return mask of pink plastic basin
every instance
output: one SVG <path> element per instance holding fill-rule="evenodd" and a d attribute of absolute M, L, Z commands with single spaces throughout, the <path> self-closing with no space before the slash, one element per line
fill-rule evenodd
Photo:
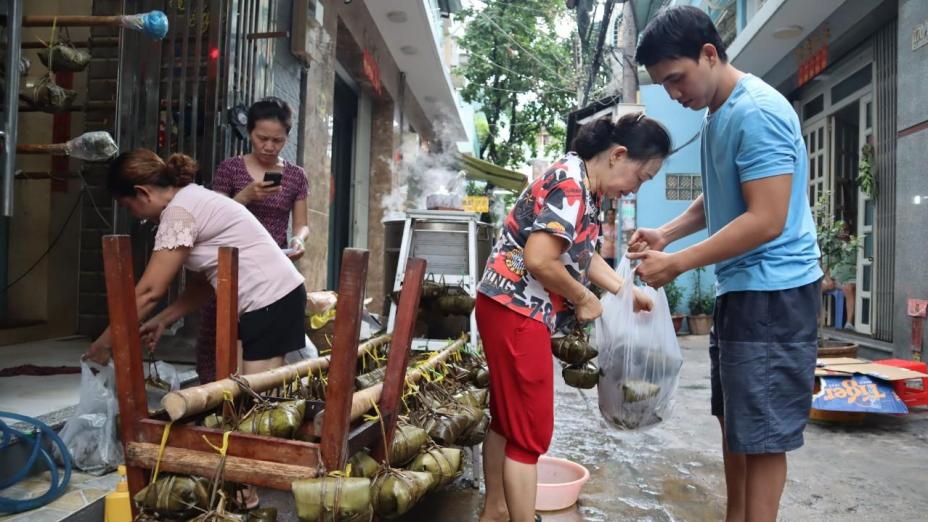
<path fill-rule="evenodd" d="M 538 479 L 535 509 L 539 511 L 555 511 L 565 509 L 576 503 L 583 485 L 589 480 L 589 471 L 582 465 L 563 459 L 545 456 L 540 456 L 537 467 L 537 475 Z"/>

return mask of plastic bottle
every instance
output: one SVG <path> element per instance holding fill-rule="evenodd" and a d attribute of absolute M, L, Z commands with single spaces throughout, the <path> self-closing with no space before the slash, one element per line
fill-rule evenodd
<path fill-rule="evenodd" d="M 115 491 L 108 494 L 105 499 L 105 522 L 132 522 L 131 503 L 129 493 L 128 484 L 126 480 L 126 470 L 125 466 L 119 465 L 117 471 L 121 477 L 121 481 L 117 483 Z"/>

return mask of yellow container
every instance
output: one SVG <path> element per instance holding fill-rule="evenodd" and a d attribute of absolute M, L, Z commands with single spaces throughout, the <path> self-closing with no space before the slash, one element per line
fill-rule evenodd
<path fill-rule="evenodd" d="M 115 491 L 108 494 L 105 498 L 105 522 L 132 522 L 131 503 L 127 481 L 125 480 L 126 474 L 126 470 L 125 466 L 119 465 L 117 471 L 122 478 L 117 484 Z"/>

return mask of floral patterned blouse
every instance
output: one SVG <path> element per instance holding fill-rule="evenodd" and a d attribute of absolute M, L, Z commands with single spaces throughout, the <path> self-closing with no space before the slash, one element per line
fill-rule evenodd
<path fill-rule="evenodd" d="M 280 193 L 260 201 L 255 201 L 246 205 L 281 248 L 287 247 L 287 236 L 291 212 L 296 201 L 306 198 L 308 193 L 308 182 L 302 168 L 285 161 Z M 233 197 L 254 180 L 246 168 L 244 156 L 239 156 L 223 161 L 218 167 L 213 180 L 212 190 Z"/>
<path fill-rule="evenodd" d="M 514 311 L 544 323 L 551 332 L 571 324 L 574 314 L 565 298 L 549 291 L 525 269 L 523 250 L 530 235 L 535 232 L 545 232 L 566 240 L 568 246 L 561 259 L 570 275 L 585 286 L 589 286 L 588 269 L 598 242 L 600 225 L 599 216 L 601 200 L 588 190 L 585 183 L 587 173 L 582 159 L 574 153 L 570 153 L 552 165 L 547 172 L 523 191 L 506 219 L 502 233 L 488 260 L 483 278 L 478 287 L 479 291 Z"/>

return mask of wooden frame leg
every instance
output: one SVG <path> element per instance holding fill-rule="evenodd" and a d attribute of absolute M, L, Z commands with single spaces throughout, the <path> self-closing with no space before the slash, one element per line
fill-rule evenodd
<path fill-rule="evenodd" d="M 220 247 L 218 254 L 218 272 L 216 294 L 216 347 L 215 351 L 216 361 L 216 368 L 215 381 L 225 379 L 238 370 L 238 248 L 230 247 Z"/>
<path fill-rule="evenodd" d="M 138 429 L 140 422 L 148 417 L 147 397 L 145 392 L 141 350 L 140 325 L 137 310 L 130 237 L 126 235 L 107 235 L 102 238 L 105 277 L 117 392 L 120 414 L 119 418 L 124 456 L 130 444 L 140 441 Z M 127 479 L 130 492 L 137 492 L 145 486 L 147 479 L 144 468 L 127 465 Z M 137 514 L 133 504 L 133 515 Z"/>
<path fill-rule="evenodd" d="M 397 419 L 397 411 L 404 389 L 411 344 L 419 306 L 422 282 L 425 276 L 427 263 L 424 259 L 412 258 L 407 262 L 402 289 L 395 317 L 395 326 L 379 405 L 381 417 L 384 424 L 385 440 L 378 438 L 378 442 L 375 446 L 373 457 L 379 462 L 383 462 L 392 443 Z"/>
<path fill-rule="evenodd" d="M 321 451 L 323 463 L 328 471 L 344 469 L 348 456 L 348 440 L 350 425 L 350 412 L 352 403 L 357 362 L 357 349 L 369 256 L 369 251 L 356 249 L 344 249 L 338 290 L 339 294 L 336 307 L 335 330 L 326 393 L 326 415 L 322 427 L 322 437 Z"/>

